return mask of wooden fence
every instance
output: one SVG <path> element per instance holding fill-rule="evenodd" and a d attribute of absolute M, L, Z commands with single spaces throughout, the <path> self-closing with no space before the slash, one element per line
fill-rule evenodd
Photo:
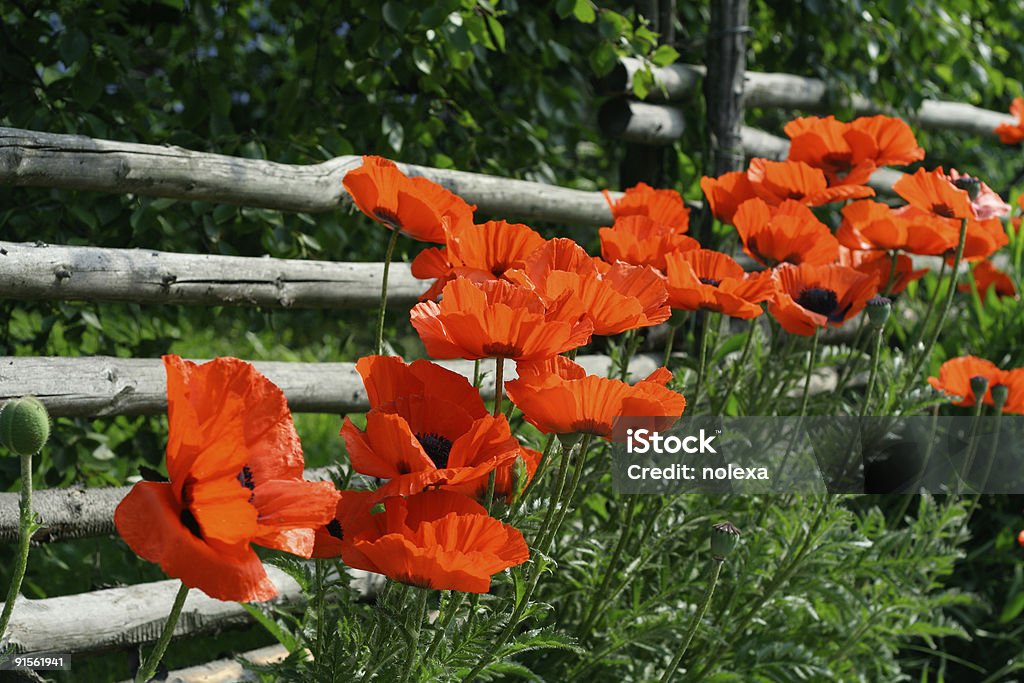
<path fill-rule="evenodd" d="M 382 264 L 328 262 L 167 253 L 143 249 L 120 249 L 0 242 L 0 297 L 22 300 L 81 300 L 183 305 L 231 305 L 292 308 L 370 309 L 378 300 Z M 0 127 L 0 184 L 120 193 L 224 203 L 296 212 L 326 212 L 346 204 L 341 179 L 361 158 L 347 155 L 312 165 L 290 165 L 197 152 L 176 147 L 120 142 Z M 154 640 L 174 598 L 176 581 L 164 581 L 41 600 L 18 599 L 9 631 L 18 652 L 83 652 L 133 646 Z M 158 414 L 166 410 L 164 373 L 159 359 L 0 357 L 0 401 L 26 394 L 38 395 L 54 416 L 104 416 Z M 484 213 L 512 219 L 608 226 L 611 214 L 602 194 L 480 174 L 400 164 L 405 173 L 424 176 L 453 190 Z M 367 409 L 365 391 L 352 363 L 255 362 L 256 367 L 282 388 L 293 411 L 339 413 Z M 33 539 L 36 544 L 112 533 L 112 514 L 128 487 L 39 491 L 34 501 L 44 526 Z M 646 142 L 675 140 L 682 129 L 682 115 L 676 107 L 618 99 L 602 111 L 602 125 Z M 749 104 L 819 110 L 828 100 L 823 82 L 779 74 L 747 74 Z M 191 593 L 175 635 L 207 633 L 249 621 L 242 607 Z M 917 119 L 921 125 L 985 134 L 1010 117 L 952 103 L 925 103 Z M 412 277 L 406 264 L 393 264 L 389 303 L 401 309 L 410 306 L 426 285 Z M 702 75 L 701 68 L 679 65 L 655 71 L 672 99 L 691 94 Z M 773 158 L 785 157 L 787 141 L 762 131 L 745 129 L 742 137 L 748 153 Z M 237 661 L 224 660 L 173 673 L 170 680 L 192 681 L 205 674 L 235 680 L 243 675 Z M 17 493 L 0 493 L 0 542 L 13 542 L 17 535 Z M 295 583 L 278 569 L 267 569 L 281 593 L 277 604 L 298 606 L 304 598 Z M 639 63 L 625 59 L 604 87 L 624 93 Z M 660 356 L 636 356 L 630 372 L 640 378 L 660 364 Z M 605 373 L 611 361 L 605 356 L 585 356 L 578 359 L 590 372 Z M 244 655 L 263 663 L 285 655 L 275 646 Z M 877 188 L 890 187 L 898 173 L 885 170 L 872 179 Z M 466 375 L 472 373 L 471 363 L 453 362 L 448 366 Z M 329 475 L 323 468 L 306 471 L 311 480 Z M 857 111 L 871 111 L 869 102 L 854 101 Z M 483 393 L 493 395 L 493 383 L 484 382 Z"/>

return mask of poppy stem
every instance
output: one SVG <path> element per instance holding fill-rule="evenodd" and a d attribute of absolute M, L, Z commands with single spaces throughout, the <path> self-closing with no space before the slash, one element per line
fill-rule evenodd
<path fill-rule="evenodd" d="M 557 512 L 558 505 L 566 486 L 568 482 L 570 455 L 573 446 L 566 446 L 565 442 L 561 442 L 562 462 L 554 495 L 551 499 L 540 527 L 536 536 L 536 540 L 535 547 L 541 550 L 542 552 L 546 552 L 546 546 L 544 542 L 551 524 L 554 519 Z"/>
<path fill-rule="evenodd" d="M 592 434 L 585 433 L 579 448 L 575 470 L 567 493 L 557 506 L 560 510 L 556 523 L 548 533 L 546 541 L 541 547 L 542 552 L 547 552 L 557 536 L 568 513 L 572 501 L 578 489 L 581 480 L 587 453 L 592 439 Z"/>
<path fill-rule="evenodd" d="M 405 683 L 412 675 L 417 663 L 417 653 L 422 623 L 426 620 L 427 604 L 427 600 L 429 596 L 429 589 L 425 588 L 414 588 L 418 592 L 416 606 L 413 611 L 413 622 L 407 658 L 404 672 L 400 680 Z"/>
<path fill-rule="evenodd" d="M 536 471 L 524 490 L 514 502 L 513 515 L 513 519 L 518 520 L 518 514 L 521 507 L 530 493 L 541 478 L 548 468 L 550 461 L 550 453 L 556 438 L 555 434 L 549 434 Z"/>
<path fill-rule="evenodd" d="M 663 365 L 667 368 L 669 367 L 674 340 L 677 330 L 677 326 L 670 323 L 669 328 L 668 336 L 666 340 L 665 352 Z"/>
<path fill-rule="evenodd" d="M 190 589 L 187 585 L 181 583 L 170 611 L 160 636 L 151 654 L 140 667 L 135 677 L 135 683 L 145 683 L 152 678 L 168 646 Z"/>
<path fill-rule="evenodd" d="M 810 354 L 808 360 L 806 373 L 799 414 L 799 418 L 805 416 L 808 403 L 809 391 L 810 386 L 816 359 L 818 342 L 821 328 L 816 327 L 812 339 Z"/>
<path fill-rule="evenodd" d="M 752 320 L 749 325 L 748 332 L 739 360 L 734 366 L 731 375 L 728 387 L 719 406 L 712 411 L 716 415 L 727 407 L 729 400 L 734 392 L 740 375 L 746 364 L 752 345 L 752 341 L 757 331 L 757 324 Z"/>
<path fill-rule="evenodd" d="M 701 339 L 698 360 L 698 367 L 695 387 L 693 393 L 692 407 L 696 409 L 704 380 L 709 342 L 711 324 L 713 320 L 717 321 L 713 313 L 708 312 L 703 319 L 704 324 L 701 331 Z"/>
<path fill-rule="evenodd" d="M 963 258 L 968 224 L 968 219 L 964 218 L 961 222 L 961 226 L 958 244 L 950 276 L 948 290 L 933 331 L 921 355 L 914 364 L 909 380 L 913 382 L 922 367 L 931 354 L 941 332 L 957 291 L 957 283 L 959 272 L 959 268 Z"/>
<path fill-rule="evenodd" d="M 11 581 L 6 598 L 3 611 L 0 615 L 0 643 L 2 643 L 4 635 L 15 605 L 26 570 L 30 546 L 30 539 L 37 527 L 31 509 L 32 487 L 32 455 L 21 455 L 20 459 L 22 488 L 20 498 L 20 515 L 18 552 Z"/>
<path fill-rule="evenodd" d="M 636 329 L 632 329 L 627 331 L 623 337 L 622 355 L 620 356 L 619 379 L 624 382 L 628 379 L 630 362 L 640 344 L 640 336 Z"/>
<path fill-rule="evenodd" d="M 400 233 L 396 230 L 392 230 L 392 234 L 387 249 L 384 262 L 381 288 L 380 307 L 377 324 L 375 353 L 380 356 L 383 351 L 383 334 L 387 297 L 387 292 L 390 266 L 396 244 Z"/>
<path fill-rule="evenodd" d="M 936 287 L 933 293 L 921 323 L 916 331 L 912 341 L 907 348 L 912 349 L 918 345 L 921 341 L 934 313 L 935 306 L 941 291 L 941 283 L 945 275 L 947 267 L 945 258 L 943 257 L 937 277 Z"/>
<path fill-rule="evenodd" d="M 628 495 L 625 518 L 620 525 L 618 541 L 609 560 L 599 587 L 592 595 L 584 614 L 578 634 L 579 641 L 583 641 L 589 634 L 599 611 L 599 607 L 607 600 L 611 583 L 626 545 L 632 536 L 633 522 L 637 505 L 638 495 Z"/>
<path fill-rule="evenodd" d="M 696 632 L 708 609 L 720 576 L 725 558 L 712 558 L 712 574 L 701 604 L 692 619 L 680 649 L 676 654 L 660 680 L 660 683 L 667 683 L 672 679 Z"/>
<path fill-rule="evenodd" d="M 474 367 L 473 384 L 474 388 L 480 389 L 481 383 L 481 359 L 476 359 L 474 362 Z"/>
<path fill-rule="evenodd" d="M 496 368 L 495 371 L 495 394 L 493 416 L 496 417 L 502 414 L 502 407 L 504 391 L 503 380 L 505 358 L 500 356 L 495 359 Z"/>
<path fill-rule="evenodd" d="M 978 504 L 990 477 L 993 463 L 998 447 L 1000 432 L 1000 423 L 1003 410 L 1003 405 L 996 402 L 995 409 L 994 434 L 991 440 L 986 460 L 984 473 L 979 488 L 979 495 L 972 498 L 961 525 L 961 529 L 967 529 L 970 520 Z"/>
<path fill-rule="evenodd" d="M 877 376 L 880 359 L 884 328 L 884 326 L 877 329 L 874 346 L 872 354 L 872 362 L 862 407 L 860 413 L 861 419 L 867 415 L 870 405 Z"/>

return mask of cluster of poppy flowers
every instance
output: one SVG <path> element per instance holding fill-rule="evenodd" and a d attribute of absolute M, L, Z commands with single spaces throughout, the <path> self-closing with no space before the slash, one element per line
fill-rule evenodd
<path fill-rule="evenodd" d="M 792 141 L 787 161 L 751 160 L 748 170 L 700 181 L 711 210 L 721 221 L 735 226 L 745 252 L 765 269 L 748 273 L 729 255 L 703 247 L 688 235 L 689 211 L 678 193 L 639 184 L 615 200 L 606 192 L 614 224 L 599 230 L 601 257 L 594 257 L 569 238 L 546 239 L 528 226 L 499 220 L 475 223 L 473 206 L 427 179 L 406 176 L 389 160 L 369 156 L 343 180 L 357 207 L 375 221 L 418 240 L 440 244 L 421 251 L 411 264 L 414 276 L 434 280 L 409 317 L 432 358 L 495 359 L 497 400 L 490 414 L 477 388 L 461 375 L 425 359 L 407 363 L 395 356 L 366 356 L 356 363 L 371 405 L 362 429 L 347 417 L 341 430 L 353 470 L 382 482 L 373 490 L 336 490 L 330 483 L 302 481 L 302 450 L 281 391 L 242 360 L 223 358 L 198 366 L 171 355 L 166 358 L 170 436 L 167 451 L 168 481 L 140 481 L 119 506 L 114 521 L 125 540 L 140 555 L 215 598 L 240 601 L 267 600 L 275 591 L 251 545 L 262 545 L 306 557 L 341 557 L 347 564 L 418 586 L 486 593 L 492 575 L 530 558 L 523 533 L 493 517 L 481 502 L 513 501 L 538 470 L 542 455 L 520 444 L 500 408 L 505 392 L 527 421 L 545 434 L 587 434 L 608 439 L 619 416 L 660 416 L 664 430 L 682 414 L 687 400 L 666 386 L 673 375 L 663 367 L 636 384 L 589 374 L 569 357 L 596 335 L 614 335 L 667 322 L 673 310 L 710 311 L 750 320 L 767 309 L 787 332 L 804 336 L 851 319 L 876 293 L 897 294 L 925 271 L 913 271 L 908 253 L 953 257 L 965 226 L 963 257 L 977 261 L 976 286 L 1011 291 L 987 258 L 1008 241 L 999 219 L 1009 208 L 983 182 L 940 168 L 904 176 L 893 188 L 908 204 L 897 209 L 869 199 L 875 192 L 864 183 L 879 166 L 919 161 L 925 156 L 906 123 L 880 115 L 844 123 L 831 118 L 799 118 L 785 127 Z M 1024 412 L 1024 379 L 1019 372 L 949 362 L 932 384 L 971 403 L 961 379 L 991 371 L 991 383 L 1011 388 L 1004 410 Z M 846 200 L 835 235 L 811 208 Z M 516 379 L 503 381 L 505 360 L 516 362 Z"/>

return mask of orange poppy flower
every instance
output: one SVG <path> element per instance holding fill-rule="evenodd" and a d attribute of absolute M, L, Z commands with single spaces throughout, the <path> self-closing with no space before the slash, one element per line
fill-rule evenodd
<path fill-rule="evenodd" d="M 772 271 L 776 294 L 769 304 L 769 310 L 787 332 L 804 336 L 811 336 L 817 328 L 840 325 L 861 311 L 868 300 L 878 292 L 877 277 L 840 265 L 816 265 L 806 264 L 795 266 L 785 264 Z"/>
<path fill-rule="evenodd" d="M 1004 413 L 1024 413 L 1024 368 L 1007 371 L 1000 369 L 990 361 L 973 356 L 963 356 L 947 360 L 940 368 L 939 377 L 929 377 L 928 382 L 934 388 L 946 394 L 958 398 L 952 405 L 961 406 L 972 406 L 976 404 L 976 397 L 971 387 L 971 378 L 980 376 L 988 379 L 988 387 L 983 398 L 983 403 L 990 406 L 994 405 L 992 395 L 992 388 L 998 385 L 1005 385 L 1009 391 L 1003 409 Z"/>
<path fill-rule="evenodd" d="M 472 213 L 476 208 L 441 186 L 425 178 L 419 177 L 411 178 L 402 173 L 394 162 L 377 156 L 364 156 L 362 166 L 347 173 L 342 182 L 358 208 L 374 221 L 421 241 L 444 243 L 446 235 L 441 220 L 447 217 L 453 226 L 472 224 Z"/>
<path fill-rule="evenodd" d="M 787 160 L 802 162 L 823 171 L 830 186 L 843 185 L 864 185 L 877 167 L 875 161 L 877 150 L 874 140 L 868 133 L 855 129 L 848 123 L 838 121 L 832 116 L 822 118 L 811 116 L 794 119 L 783 128 L 791 141 Z"/>
<path fill-rule="evenodd" d="M 943 170 L 941 166 L 931 171 L 920 168 L 913 175 L 905 174 L 893 186 L 893 190 L 912 206 L 940 217 L 960 219 L 974 217 L 968 192 L 955 186 L 950 177 Z"/>
<path fill-rule="evenodd" d="M 938 255 L 957 246 L 959 225 L 950 225 L 947 219 L 942 219 L 908 205 L 895 210 L 882 203 L 869 200 L 860 200 L 846 205 L 842 210 L 843 221 L 835 234 L 841 244 L 854 250 L 901 250 L 920 255 Z"/>
<path fill-rule="evenodd" d="M 1016 116 L 1018 120 L 1016 124 L 1003 123 L 998 125 L 994 131 L 998 136 L 1001 142 L 1005 144 L 1017 144 L 1024 140 L 1024 98 L 1018 97 L 1012 101 L 1009 110 L 1010 114 Z"/>
<path fill-rule="evenodd" d="M 435 358 L 459 358 L 474 359 L 498 357 L 520 360 L 541 360 L 589 343 L 593 329 L 593 321 L 585 314 L 568 318 L 564 310 L 569 295 L 547 305 L 537 293 L 507 281 L 490 281 L 477 284 L 466 278 L 459 277 L 444 285 L 440 304 L 430 301 L 417 304 L 410 313 L 411 321 L 430 355 Z"/>
<path fill-rule="evenodd" d="M 666 430 L 675 423 L 686 407 L 685 397 L 665 387 L 673 375 L 662 367 L 645 379 L 632 386 L 622 381 L 587 374 L 581 366 L 561 355 L 544 362 L 517 364 L 518 379 L 504 383 L 510 399 L 523 413 L 525 419 L 544 433 L 587 433 L 607 439 L 611 437 L 615 418 L 632 416 L 655 418 L 655 430 Z"/>
<path fill-rule="evenodd" d="M 829 187 L 824 172 L 801 161 L 776 162 L 754 157 L 750 162 L 747 174 L 756 196 L 774 207 L 789 199 L 811 206 L 815 206 L 848 199 L 855 199 L 874 196 L 875 192 L 872 188 L 860 185 L 844 185 Z"/>
<path fill-rule="evenodd" d="M 665 256 L 668 252 L 696 249 L 701 246 L 698 241 L 683 234 L 671 226 L 659 224 L 647 216 L 635 215 L 616 219 L 612 227 L 603 227 L 599 229 L 602 258 L 611 265 L 619 261 L 638 266 L 650 266 L 664 273 L 666 267 Z"/>
<path fill-rule="evenodd" d="M 770 298 L 774 290 L 768 270 L 758 274 L 748 274 L 730 257 L 717 251 L 702 249 L 668 254 L 667 288 L 670 307 L 689 311 L 708 310 L 743 319 L 751 319 L 763 313 L 760 303 Z"/>
<path fill-rule="evenodd" d="M 875 277 L 881 293 L 887 296 L 894 296 L 904 291 L 909 283 L 921 278 L 928 272 L 928 268 L 913 270 L 913 260 L 908 256 L 903 254 L 897 254 L 894 272 L 891 254 L 877 251 L 854 251 L 842 246 L 840 249 L 839 264 L 853 268 L 860 272 Z M 892 278 L 890 290 L 885 292 Z"/>
<path fill-rule="evenodd" d="M 687 231 L 689 222 L 689 211 L 679 193 L 670 189 L 655 189 L 645 183 L 641 182 L 625 191 L 624 195 L 616 200 L 612 199 L 608 190 L 603 190 L 604 196 L 610 207 L 614 219 L 628 216 L 641 215 L 646 216 L 663 225 L 671 226 L 681 233 Z"/>
<path fill-rule="evenodd" d="M 968 219 L 963 258 L 968 261 L 974 261 L 987 258 L 1003 247 L 1007 245 L 1009 241 L 1003 222 L 996 218 L 985 220 Z M 947 262 L 952 264 L 954 259 L 951 249 L 947 254 Z M 955 227 L 957 237 L 959 234 L 959 226 Z"/>
<path fill-rule="evenodd" d="M 979 296 L 984 299 L 989 289 L 994 287 L 997 297 L 1017 297 L 1017 289 L 1011 278 L 1005 273 L 996 268 L 990 260 L 981 260 L 974 267 L 972 273 Z M 957 285 L 960 292 L 969 292 L 973 289 L 970 283 Z"/>
<path fill-rule="evenodd" d="M 380 500 L 378 492 L 343 491 L 339 514 L 322 538 L 317 555 L 326 557 L 339 551 L 344 562 L 351 567 L 385 575 L 398 582 L 425 588 L 478 593 L 488 593 L 492 575 L 529 560 L 529 549 L 521 533 L 515 528 L 489 516 L 485 508 L 468 497 L 450 491 L 438 490 L 419 493 L 408 497 L 393 496 L 383 499 L 384 511 L 374 513 L 370 511 Z"/>
<path fill-rule="evenodd" d="M 532 452 L 524 452 L 512 435 L 505 415 L 491 416 L 476 389 L 461 375 L 425 360 L 405 364 L 399 356 L 366 356 L 357 361 L 356 368 L 363 380 L 372 408 L 367 414 L 365 431 L 359 430 L 347 416 L 341 430 L 353 469 L 365 475 L 390 480 L 382 489 L 382 495 L 407 495 L 430 487 L 444 488 L 475 497 L 487 490 L 490 473 L 497 469 L 495 495 L 504 498 L 511 497 L 511 471 L 515 457 L 524 456 L 530 477 L 537 464 Z"/>
<path fill-rule="evenodd" d="M 617 334 L 626 330 L 658 324 L 667 321 L 671 314 L 662 277 L 649 266 L 634 266 L 619 262 L 603 273 L 599 272 L 586 252 L 571 239 L 557 238 L 542 247 L 528 259 L 525 270 L 508 272 L 509 279 L 525 287 L 532 287 L 549 304 L 565 300 L 561 313 L 571 320 L 586 315 L 593 321 L 593 334 L 605 336 Z M 559 265 L 565 266 L 566 270 L 558 269 Z"/>
<path fill-rule="evenodd" d="M 705 176 L 700 180 L 700 186 L 704 194 L 714 216 L 724 223 L 731 224 L 736 211 L 742 203 L 757 196 L 746 172 L 739 171 L 726 173 L 716 178 Z"/>
<path fill-rule="evenodd" d="M 244 602 L 269 600 L 277 593 L 251 543 L 307 557 L 313 552 L 314 530 L 332 519 L 339 495 L 330 482 L 303 482 L 303 456 L 283 393 L 249 364 L 234 358 L 219 358 L 199 366 L 175 356 L 163 356 L 167 380 L 169 435 L 167 449 L 168 482 L 143 481 L 136 484 L 115 510 L 114 521 L 120 535 L 138 556 L 159 564 L 165 573 L 219 600 Z"/>
<path fill-rule="evenodd" d="M 503 221 L 489 221 L 484 224 L 450 228 L 446 230 L 446 248 L 431 248 L 421 251 L 412 262 L 411 269 L 415 278 L 438 278 L 428 291 L 421 296 L 421 300 L 436 299 L 447 282 L 458 276 L 466 277 L 476 282 L 500 279 L 508 269 L 522 267 L 524 259 L 546 242 L 538 232 L 522 224 L 514 224 Z"/>
<path fill-rule="evenodd" d="M 925 156 L 925 150 L 918 145 L 915 135 L 908 124 L 900 118 L 879 115 L 855 118 L 849 125 L 854 130 L 868 135 L 872 140 L 876 150 L 874 160 L 875 166 L 896 165 L 904 165 L 923 160 Z"/>
<path fill-rule="evenodd" d="M 786 200 L 774 208 L 761 199 L 751 199 L 740 206 L 734 217 L 734 223 L 747 255 L 770 268 L 785 262 L 796 264 L 806 263 L 823 264 L 834 262 L 838 255 L 838 242 L 826 225 L 818 221 L 811 210 L 797 201 Z"/>

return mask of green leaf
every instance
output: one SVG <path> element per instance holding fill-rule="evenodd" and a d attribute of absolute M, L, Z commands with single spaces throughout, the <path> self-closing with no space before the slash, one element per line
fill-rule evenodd
<path fill-rule="evenodd" d="M 390 27 L 399 32 L 404 32 L 408 24 L 411 17 L 411 11 L 407 3 L 394 1 L 390 1 L 385 3 L 382 9 L 382 15 L 385 21 Z"/>
<path fill-rule="evenodd" d="M 499 51 L 504 52 L 505 50 L 505 34 L 503 26 L 497 18 L 491 15 L 487 15 L 487 25 L 490 31 Z"/>
<path fill-rule="evenodd" d="M 252 604 L 246 603 L 239 603 L 243 609 L 244 609 L 259 623 L 282 645 L 291 652 L 297 649 L 299 645 L 298 639 L 288 632 L 268 614 L 258 607 Z"/>
<path fill-rule="evenodd" d="M 413 61 L 417 69 L 426 75 L 430 75 L 432 68 L 432 63 L 433 61 L 430 52 L 421 45 L 414 46 L 412 51 Z"/>
<path fill-rule="evenodd" d="M 651 54 L 650 58 L 653 63 L 660 67 L 664 67 L 678 60 L 679 54 L 674 48 L 669 45 L 661 45 Z"/>
<path fill-rule="evenodd" d="M 606 42 L 602 42 L 589 54 L 589 64 L 597 76 L 604 76 L 611 72 L 617 62 L 618 56 L 615 50 L 611 44 Z"/>
<path fill-rule="evenodd" d="M 560 18 L 566 18 L 575 11 L 574 10 L 576 0 L 557 0 L 555 8 L 556 12 Z"/>
<path fill-rule="evenodd" d="M 999 618 L 999 623 L 1007 623 L 1013 620 L 1024 611 L 1024 590 L 1015 594 L 1006 604 Z"/>
<path fill-rule="evenodd" d="M 67 30 L 60 41 L 58 50 L 62 61 L 66 66 L 70 66 L 84 57 L 90 46 L 90 42 L 87 36 L 79 30 L 73 28 Z"/>
<path fill-rule="evenodd" d="M 577 20 L 583 23 L 593 23 L 596 19 L 596 14 L 594 6 L 591 0 L 576 0 L 573 12 Z"/>

